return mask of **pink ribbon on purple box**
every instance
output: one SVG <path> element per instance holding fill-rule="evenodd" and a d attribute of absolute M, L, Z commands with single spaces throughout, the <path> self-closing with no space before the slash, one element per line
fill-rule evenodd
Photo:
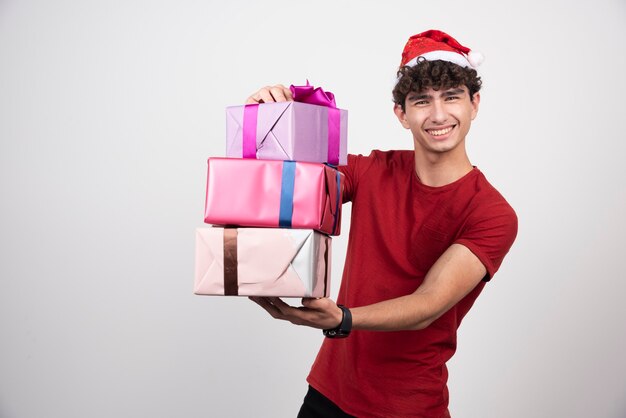
<path fill-rule="evenodd" d="M 308 80 L 306 86 L 297 86 L 291 85 L 290 89 L 292 93 L 294 101 L 304 103 L 328 107 L 331 108 L 336 108 L 335 97 L 332 92 L 326 92 L 320 87 L 315 88 L 309 84 Z"/>
<path fill-rule="evenodd" d="M 334 94 L 331 92 L 326 92 L 321 88 L 311 86 L 307 80 L 306 86 L 290 86 L 294 101 L 309 104 L 328 107 L 328 152 L 327 159 L 328 163 L 335 166 L 339 164 L 341 122 L 340 111 L 336 106 Z M 258 104 L 253 104 L 244 106 L 243 131 L 243 158 L 256 158 L 256 146 L 257 126 Z"/>
<path fill-rule="evenodd" d="M 258 104 L 252 104 L 250 105 L 245 105 L 244 109 L 243 126 L 243 158 L 256 158 L 256 144 L 257 128 Z"/>

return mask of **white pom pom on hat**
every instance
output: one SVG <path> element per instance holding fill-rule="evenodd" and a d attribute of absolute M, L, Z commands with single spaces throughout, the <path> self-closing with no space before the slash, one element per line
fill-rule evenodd
<path fill-rule="evenodd" d="M 485 58 L 483 54 L 477 51 L 470 51 L 468 54 L 468 60 L 470 64 L 473 68 L 477 68 L 479 66 L 483 63 Z"/>
<path fill-rule="evenodd" d="M 402 58 L 400 66 L 411 66 L 415 65 L 420 57 L 429 61 L 436 60 L 442 60 L 452 62 L 464 67 L 470 67 L 476 69 L 484 60 L 484 56 L 479 52 L 473 51 L 459 43 L 456 39 L 442 31 L 436 30 L 429 30 L 410 37 L 405 46 L 402 54 Z"/>

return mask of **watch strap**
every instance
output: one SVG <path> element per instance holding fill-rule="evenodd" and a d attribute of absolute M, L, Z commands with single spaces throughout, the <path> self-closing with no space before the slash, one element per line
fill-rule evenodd
<path fill-rule="evenodd" d="M 329 338 L 343 338 L 347 337 L 350 333 L 352 328 L 352 315 L 349 309 L 342 305 L 337 305 L 342 311 L 342 319 L 340 323 L 337 327 L 330 329 L 326 329 L 322 331 L 324 335 Z"/>

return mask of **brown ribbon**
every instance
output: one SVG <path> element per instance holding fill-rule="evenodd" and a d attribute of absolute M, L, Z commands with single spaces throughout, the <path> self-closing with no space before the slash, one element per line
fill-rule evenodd
<path fill-rule="evenodd" d="M 237 266 L 238 262 L 237 257 L 237 229 L 233 228 L 225 228 L 223 236 L 224 270 L 224 295 L 230 295 L 234 296 L 238 295 L 238 275 Z"/>

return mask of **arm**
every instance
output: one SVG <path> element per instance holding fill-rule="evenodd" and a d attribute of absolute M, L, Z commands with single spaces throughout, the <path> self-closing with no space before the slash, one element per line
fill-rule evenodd
<path fill-rule="evenodd" d="M 466 246 L 454 244 L 445 251 L 428 272 L 422 285 L 412 294 L 363 307 L 352 308 L 354 329 L 380 330 L 412 330 L 425 328 L 437 319 L 467 295 L 485 276 L 486 270 L 482 263 Z"/>
<path fill-rule="evenodd" d="M 482 280 L 486 273 L 486 269 L 479 259 L 465 246 L 458 244 L 452 244 L 429 270 L 422 285 L 412 294 L 366 306 L 351 308 L 354 329 L 388 331 L 424 329 L 462 299 Z M 250 297 L 267 311 L 276 319 L 286 320 L 298 325 L 304 325 L 321 329 L 335 328 L 341 321 L 342 312 L 332 300 L 326 298 L 316 299 L 306 298 L 302 300 L 303 307 L 291 307 L 278 298 Z"/>
<path fill-rule="evenodd" d="M 412 294 L 366 306 L 351 308 L 353 324 L 353 329 L 382 330 L 386 331 L 420 329 L 425 328 L 453 306 L 472 290 L 485 277 L 486 269 L 477 257 L 466 246 L 454 244 L 440 257 L 427 274 L 421 286 Z M 266 310 L 272 317 L 297 324 L 322 329 L 334 328 L 341 322 L 342 312 L 333 301 L 327 298 L 303 298 L 301 307 L 292 307 L 276 297 L 249 297 Z M 247 98 L 246 104 L 293 100 L 290 89 L 280 84 L 262 88 Z"/>

